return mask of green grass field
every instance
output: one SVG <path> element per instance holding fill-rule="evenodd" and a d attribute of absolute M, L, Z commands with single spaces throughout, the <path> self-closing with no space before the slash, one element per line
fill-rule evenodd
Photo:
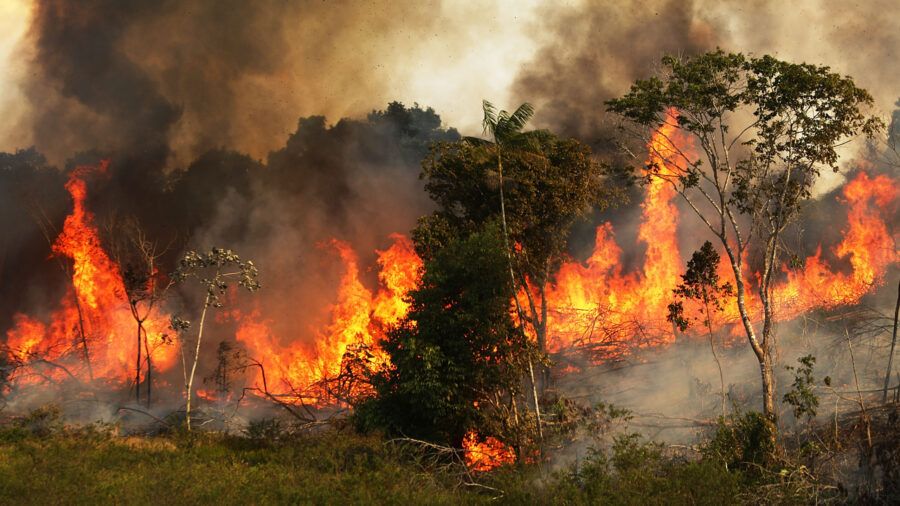
<path fill-rule="evenodd" d="M 75 434 L 55 435 L 41 438 L 7 433 L 0 447 L 0 503 L 9 504 L 152 504 L 402 504 L 419 503 L 440 504 L 479 502 L 483 497 L 463 493 L 441 484 L 411 464 L 402 464 L 379 439 L 333 434 L 292 440 L 288 443 L 274 445 L 242 438 L 208 434 L 189 437 L 112 437 L 96 434 Z"/>

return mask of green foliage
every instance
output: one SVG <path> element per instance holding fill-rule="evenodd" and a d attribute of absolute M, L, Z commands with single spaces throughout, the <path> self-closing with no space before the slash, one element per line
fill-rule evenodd
<path fill-rule="evenodd" d="M 252 440 L 259 441 L 272 442 L 277 441 L 285 435 L 285 427 L 279 418 L 264 418 L 250 421 L 244 431 L 245 435 Z"/>
<path fill-rule="evenodd" d="M 639 125 L 655 129 L 667 123 L 695 136 L 706 152 L 711 171 L 728 171 L 730 183 L 726 204 L 743 213 L 775 220 L 771 225 L 781 227 L 796 215 L 798 203 L 808 198 L 821 167 L 837 170 L 837 147 L 847 138 L 861 133 L 870 136 L 883 127 L 883 122 L 875 116 L 867 116 L 863 110 L 872 106 L 874 100 L 867 91 L 857 87 L 852 79 L 832 72 L 829 67 L 784 62 L 770 56 L 754 57 L 720 50 L 689 58 L 663 57 L 663 76 L 636 81 L 625 96 L 607 102 L 608 109 Z M 697 187 L 703 180 L 712 181 L 700 160 L 679 160 L 682 169 L 676 177 L 682 189 Z M 729 151 L 735 143 L 749 148 L 748 154 L 740 157 L 717 151 L 718 140 L 712 136 L 734 134 L 734 141 L 723 147 Z M 739 111 L 751 114 L 753 121 L 746 125 L 733 124 Z M 649 169 L 661 176 L 659 167 Z"/>
<path fill-rule="evenodd" d="M 50 404 L 33 410 L 26 416 L 19 420 L 16 425 L 31 434 L 37 437 L 45 437 L 62 432 L 64 428 L 61 411 L 58 405 Z"/>
<path fill-rule="evenodd" d="M 735 414 L 726 418 L 720 417 L 718 423 L 712 436 L 703 449 L 705 455 L 725 465 L 727 469 L 744 471 L 752 475 L 771 466 L 775 450 L 773 433 L 774 429 L 773 425 L 763 414 L 753 411 L 743 414 Z"/>
<path fill-rule="evenodd" d="M 31 436 L 17 441 L 0 440 L 0 502 L 22 504 L 146 504 L 175 501 L 179 503 L 214 504 L 455 504 L 462 502 L 487 502 L 485 498 L 457 490 L 398 457 L 378 439 L 329 433 L 323 436 L 294 437 L 274 445 L 257 440 L 214 434 L 201 434 L 170 438 L 150 437 L 100 438 L 69 434 L 37 439 Z"/>
<path fill-rule="evenodd" d="M 657 443 L 643 441 L 638 434 L 625 434 L 618 437 L 608 451 L 590 450 L 585 458 L 577 462 L 564 472 L 558 473 L 544 490 L 529 490 L 536 495 L 528 498 L 519 489 L 510 494 L 510 503 L 515 503 L 517 499 L 528 503 L 565 504 L 719 504 L 733 503 L 741 491 L 739 476 L 726 470 L 723 466 L 708 460 L 686 460 L 665 454 L 663 446 Z"/>
<path fill-rule="evenodd" d="M 158 503 L 161 490 L 181 501 L 230 504 L 332 503 L 349 504 L 720 504 L 804 504 L 837 499 L 835 487 L 822 487 L 804 465 L 729 465 L 707 446 L 702 454 L 682 453 L 626 432 L 615 437 L 611 445 L 577 454 L 575 462 L 550 472 L 538 465 L 523 465 L 470 476 L 463 482 L 448 466 L 426 464 L 417 454 L 375 436 L 360 436 L 342 432 L 292 433 L 270 418 L 248 429 L 251 438 L 216 433 L 178 432 L 165 437 L 119 436 L 101 427 L 68 428 L 41 436 L 10 428 L 0 430 L 0 502 L 21 504 L 96 503 Z M 738 439 L 753 439 L 745 429 L 765 421 L 759 414 L 747 417 Z M 870 499 L 891 500 L 897 488 L 886 482 L 883 493 Z M 460 486 L 472 479 L 488 487 Z M 896 460 L 896 441 L 891 441 L 891 457 Z"/>
<path fill-rule="evenodd" d="M 699 251 L 694 252 L 688 264 L 686 273 L 682 275 L 682 282 L 673 291 L 677 298 L 695 300 L 703 304 L 702 324 L 708 327 L 712 324 L 709 310 L 722 311 L 724 299 L 734 293 L 731 284 L 727 282 L 721 284 L 718 269 L 720 257 L 710 242 L 706 241 Z M 667 319 L 672 322 L 683 332 L 689 327 L 691 319 L 685 315 L 683 301 L 679 300 L 669 304 Z"/>
<path fill-rule="evenodd" d="M 390 137 L 399 137 L 399 145 L 402 151 L 402 156 L 412 164 L 418 163 L 432 142 L 454 140 L 459 138 L 458 132 L 454 129 L 445 129 L 441 127 L 441 118 L 431 107 L 423 108 L 416 103 L 411 107 L 406 107 L 402 103 L 395 101 L 389 103 L 385 110 L 372 111 L 367 117 L 367 126 L 374 132 L 369 132 L 364 128 L 357 134 L 361 136 L 374 134 L 383 138 L 373 143 L 383 150 L 385 142 L 391 142 Z"/>
<path fill-rule="evenodd" d="M 776 345 L 772 332 L 775 317 L 771 306 L 773 282 L 780 274 L 782 235 L 808 200 L 822 169 L 838 170 L 838 148 L 859 134 L 870 138 L 884 126 L 882 120 L 867 113 L 875 101 L 867 91 L 856 86 L 852 78 L 834 73 L 828 67 L 784 62 L 769 56 L 755 57 L 720 50 L 688 58 L 664 57 L 658 77 L 636 81 L 623 97 L 607 101 L 608 110 L 625 119 L 621 127 L 645 141 L 659 131 L 671 141 L 684 138 L 654 151 L 665 163 L 650 163 L 645 169 L 646 177 L 665 181 L 684 198 L 710 232 L 720 240 L 729 257 L 739 300 L 751 285 L 755 289 L 763 306 L 761 332 L 748 322 L 745 326 L 748 342 L 762 366 L 763 407 L 766 417 L 774 422 L 776 398 L 772 366 Z M 744 257 L 753 251 L 750 268 L 760 273 L 754 285 L 744 284 Z M 671 309 L 672 319 L 679 325 L 687 323 L 677 302 Z M 739 304 L 742 322 L 754 320 L 745 304 Z"/>
<path fill-rule="evenodd" d="M 382 346 L 391 359 L 391 368 L 375 375 L 373 382 L 377 396 L 359 409 L 356 422 L 362 427 L 381 427 L 393 434 L 400 434 L 459 447 L 465 432 L 484 421 L 484 411 L 475 404 L 483 406 L 497 393 L 515 391 L 523 374 L 522 362 L 527 356 L 527 344 L 521 333 L 515 330 L 509 310 L 511 292 L 505 256 L 497 227 L 491 226 L 466 238 L 452 241 L 427 262 L 420 287 L 409 294 L 411 305 L 407 318 L 391 331 Z"/>
<path fill-rule="evenodd" d="M 199 253 L 192 250 L 187 252 L 179 262 L 178 268 L 172 275 L 172 279 L 177 282 L 183 282 L 190 278 L 194 278 L 206 289 L 207 299 L 206 305 L 210 307 L 223 307 L 219 297 L 225 294 L 229 285 L 229 279 L 235 278 L 240 286 L 251 292 L 258 290 L 260 286 L 258 282 L 258 270 L 252 261 L 244 261 L 232 250 L 213 247 L 207 252 Z"/>
<path fill-rule="evenodd" d="M 575 221 L 594 208 L 602 208 L 615 200 L 620 194 L 605 185 L 604 170 L 592 157 L 588 147 L 572 139 L 561 139 L 546 131 L 528 132 L 530 147 L 521 149 L 506 148 L 503 152 L 504 192 L 509 238 L 516 245 L 514 262 L 526 274 L 538 282 L 546 281 L 564 259 L 569 232 Z M 436 143 L 423 162 L 423 177 L 426 189 L 440 210 L 422 220 L 414 233 L 418 252 L 426 257 L 452 237 L 464 236 L 478 230 L 486 223 L 499 218 L 497 155 L 494 146 L 463 141 L 454 143 Z"/>
<path fill-rule="evenodd" d="M 789 366 L 784 367 L 789 371 L 793 371 L 795 375 L 792 385 L 791 390 L 783 396 L 783 402 L 792 406 L 794 415 L 798 420 L 805 416 L 809 421 L 816 416 L 819 403 L 818 397 L 815 393 L 815 381 L 813 377 L 813 371 L 816 359 L 813 355 L 809 355 L 798 358 L 799 366 L 795 367 Z M 826 379 L 826 383 L 830 383 L 830 379 Z"/>
<path fill-rule="evenodd" d="M 504 145 L 517 139 L 521 134 L 524 127 L 534 114 L 534 109 L 532 105 L 526 102 L 522 104 L 511 114 L 504 110 L 498 112 L 493 104 L 487 100 L 483 100 L 483 111 L 484 115 L 482 124 L 484 132 L 490 136 L 497 145 Z"/>

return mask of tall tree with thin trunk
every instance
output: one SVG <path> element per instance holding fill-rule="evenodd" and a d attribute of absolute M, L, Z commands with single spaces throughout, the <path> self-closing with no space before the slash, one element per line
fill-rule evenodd
<path fill-rule="evenodd" d="M 252 261 L 244 261 L 233 251 L 214 247 L 209 252 L 203 253 L 188 251 L 180 261 L 178 268 L 171 278 L 177 282 L 183 282 L 191 278 L 196 279 L 205 290 L 204 298 L 196 338 L 192 343 L 186 339 L 191 322 L 178 318 L 173 318 L 172 327 L 181 334 L 181 353 L 185 385 L 186 415 L 186 428 L 191 431 L 191 407 L 193 384 L 199 359 L 204 328 L 209 308 L 219 308 L 223 306 L 221 298 L 226 292 L 232 279 L 240 286 L 251 292 L 256 291 L 260 286 L 257 280 L 258 272 Z M 188 362 L 191 362 L 190 368 L 186 367 Z M 186 352 L 192 353 L 189 359 Z"/>
<path fill-rule="evenodd" d="M 887 366 L 885 377 L 883 396 L 883 403 L 887 403 L 887 395 L 890 382 L 890 376 L 892 372 L 892 368 L 893 358 L 896 346 L 898 326 L 898 319 L 900 319 L 900 283 L 898 283 L 898 291 L 894 315 L 892 337 Z"/>
<path fill-rule="evenodd" d="M 850 78 L 832 72 L 828 67 L 784 62 L 770 56 L 752 57 L 718 51 L 689 58 L 663 57 L 660 75 L 635 82 L 628 93 L 607 103 L 609 110 L 623 118 L 622 129 L 649 142 L 653 132 L 675 132 L 668 137 L 675 150 L 659 154 L 666 164 L 645 166 L 645 176 L 668 182 L 723 247 L 732 271 L 741 323 L 761 369 L 764 415 L 774 425 L 776 417 L 774 362 L 776 308 L 772 299 L 773 283 L 780 274 L 784 232 L 798 214 L 823 169 L 838 171 L 839 148 L 861 133 L 870 137 L 884 126 L 879 119 L 866 113 L 874 99 Z M 675 134 L 689 138 L 692 150 L 676 142 Z M 752 307 L 747 296 L 752 289 L 759 302 L 759 309 Z M 755 282 L 747 281 L 746 272 L 758 272 Z"/>
<path fill-rule="evenodd" d="M 503 149 L 505 145 L 523 137 L 521 132 L 534 113 L 533 107 L 527 102 L 522 104 L 511 114 L 504 110 L 498 112 L 491 102 L 483 99 L 483 130 L 485 134 L 490 136 L 496 154 L 501 222 L 504 241 L 504 247 L 508 265 L 515 306 L 521 328 L 524 330 L 526 321 L 519 298 L 518 287 L 512 255 L 513 251 L 510 241 L 506 213 L 506 207 L 504 193 L 503 162 Z M 542 436 L 542 432 L 539 397 L 537 384 L 535 379 L 533 362 L 529 359 L 528 363 L 538 432 Z M 538 348 L 542 353 L 546 353 L 546 321 L 536 326 Z M 537 319 L 537 314 L 531 316 Z"/>

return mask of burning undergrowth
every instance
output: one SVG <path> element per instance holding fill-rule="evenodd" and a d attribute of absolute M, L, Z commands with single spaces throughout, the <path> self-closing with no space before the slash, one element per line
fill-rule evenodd
<path fill-rule="evenodd" d="M 329 130 L 318 117 L 304 121 L 285 149 L 272 154 L 265 166 L 235 154 L 213 152 L 173 176 L 170 189 L 155 196 L 197 201 L 199 216 L 183 208 L 187 240 L 176 236 L 168 246 L 143 234 L 136 244 L 153 249 L 150 258 L 159 263 L 135 282 L 132 266 L 111 252 L 112 234 L 139 233 L 93 213 L 91 203 L 108 213 L 108 203 L 90 198 L 91 189 L 107 189 L 115 167 L 108 162 L 68 169 L 64 185 L 71 207 L 55 237 L 34 234 L 33 241 L 50 240 L 37 269 L 58 268 L 64 280 L 55 300 L 44 301 L 37 310 L 23 302 L 8 318 L 5 344 L 8 399 L 25 399 L 34 388 L 70 388 L 74 384 L 122 391 L 145 391 L 142 402 L 170 402 L 180 387 L 180 360 L 171 318 L 197 307 L 190 293 L 173 289 L 153 306 L 142 306 L 135 293 L 146 295 L 167 284 L 173 251 L 227 240 L 262 266 L 262 295 L 239 302 L 230 291 L 225 294 L 227 306 L 216 314 L 213 331 L 220 353 L 201 362 L 206 380 L 196 394 L 211 405 L 251 398 L 309 409 L 349 406 L 367 387 L 352 373 L 387 366 L 377 343 L 407 312 L 406 292 L 416 287 L 422 264 L 406 236 L 385 231 L 402 228 L 393 208 L 379 211 L 381 173 L 396 163 L 405 168 L 409 195 L 417 189 L 408 146 L 424 130 L 425 134 L 414 149 L 422 149 L 427 139 L 456 134 L 438 128 L 432 112 L 393 105 L 385 112 L 373 113 L 367 122 L 342 122 Z M 546 295 L 549 308 L 550 346 L 561 391 L 596 400 L 598 393 L 650 412 L 673 401 L 673 389 L 618 371 L 620 364 L 670 364 L 653 368 L 657 380 L 698 354 L 698 338 L 678 333 L 664 317 L 684 264 L 680 233 L 686 219 L 667 186 L 652 184 L 644 189 L 637 235 L 645 248 L 641 267 L 631 272 L 621 269 L 622 251 L 631 247 L 616 243 L 616 231 L 608 222 L 597 227 L 593 252 L 586 260 L 563 263 Z M 796 318 L 855 306 L 877 289 L 898 259 L 890 219 L 896 215 L 897 187 L 889 175 L 857 170 L 845 185 L 813 207 L 843 213 L 838 243 L 806 246 L 815 252 L 785 267 L 775 291 L 776 309 L 789 330 L 797 328 Z M 345 163 L 328 161 L 339 170 L 365 170 L 359 177 L 332 178 L 298 189 L 285 174 L 289 157 L 300 171 L 331 153 L 332 137 L 359 136 L 369 128 L 376 138 L 402 140 L 396 154 L 373 160 L 364 146 Z M 584 391 L 585 385 L 614 384 L 626 389 L 633 382 L 658 385 L 657 396 L 646 392 L 623 396 L 607 390 Z M 686 385 L 685 400 L 711 382 L 703 365 L 699 374 L 682 368 L 681 380 L 665 383 Z M 730 301 L 715 323 L 726 330 L 722 346 L 728 350 L 738 317 Z M 735 351 L 732 358 L 734 378 L 752 377 L 752 366 Z M 31 222 L 55 231 L 54 221 L 36 200 Z M 473 455 L 483 451 L 507 459 L 495 440 L 480 443 L 471 439 Z M 371 208 L 364 223 L 347 211 L 351 207 Z M 651 153 L 666 153 L 668 141 L 661 135 Z M 334 199 L 318 200 L 314 189 L 324 187 Z M 354 243 L 323 235 L 340 231 Z M 423 122 L 432 128 L 414 132 L 410 125 Z M 35 169 L 27 177 L 50 177 Z M 391 173 L 398 190 L 405 184 Z M 617 381 L 595 380 L 597 374 Z"/>
<path fill-rule="evenodd" d="M 196 395 L 208 406 L 247 406 L 262 414 L 273 405 L 306 419 L 346 408 L 370 392 L 366 371 L 390 366 L 378 344 L 408 310 L 407 292 L 417 287 L 423 265 L 407 235 L 417 218 L 435 209 L 418 177 L 431 143 L 461 139 L 432 109 L 392 104 L 361 119 L 301 118 L 283 146 L 275 146 L 298 111 L 359 112 L 387 87 L 387 80 L 366 79 L 369 63 L 398 40 L 390 27 L 416 24 L 412 34 L 424 34 L 441 19 L 422 7 L 399 17 L 389 4 L 376 16 L 386 27 L 377 44 L 355 44 L 354 23 L 367 16 L 346 3 L 329 10 L 311 4 L 263 9 L 199 2 L 194 10 L 174 4 L 38 1 L 29 40 L 34 44 L 26 95 L 33 109 L 24 122 L 32 140 L 55 161 L 72 156 L 59 171 L 34 149 L 0 155 L 0 332 L 4 346 L 5 398 L 18 409 L 78 393 L 79 400 L 108 391 L 111 404 L 134 401 L 158 414 L 180 407 L 185 364 L 172 318 L 196 319 L 204 297 L 169 278 L 186 251 L 226 246 L 258 265 L 262 290 L 248 298 L 225 289 L 209 323 Z M 708 394 L 716 380 L 714 368 L 695 359 L 708 351 L 704 335 L 678 330 L 665 316 L 690 254 L 707 239 L 694 217 L 667 184 L 657 180 L 631 189 L 632 203 L 578 224 L 568 243 L 570 253 L 542 293 L 520 293 L 521 300 L 547 301 L 547 348 L 558 393 L 593 401 L 609 399 L 643 412 L 692 417 L 697 411 L 670 405 Z M 538 104 L 537 123 L 591 144 L 598 159 L 621 164 L 620 140 L 601 109 L 663 51 L 693 54 L 721 45 L 768 49 L 778 37 L 757 29 L 753 13 L 743 13 L 729 32 L 706 2 L 645 2 L 655 17 L 634 16 L 635 5 L 599 8 L 593 3 L 556 10 L 535 27 L 550 37 L 518 74 L 511 91 Z M 881 305 L 879 286 L 896 272 L 896 171 L 870 152 L 845 171 L 847 180 L 820 193 L 784 247 L 792 253 L 780 268 L 773 295 L 786 364 L 802 351 L 827 356 L 828 348 L 794 346 L 811 338 L 804 324 Z M 733 389 L 731 399 L 746 399 L 741 387 L 753 377 L 753 365 L 738 346 L 741 329 L 734 299 L 727 299 L 713 322 Z M 633 153 L 651 152 L 646 162 L 672 176 L 666 153 L 697 151 L 686 139 L 662 130 L 647 146 L 629 145 Z M 473 454 L 508 462 L 513 456 L 497 439 L 469 433 L 464 440 Z M 877 84 L 880 102 L 894 66 L 866 62 L 846 64 Z M 846 47 L 892 47 L 893 34 L 880 33 L 870 41 L 844 35 Z M 318 29 L 291 27 L 286 18 L 327 19 Z M 751 318 L 761 319 L 761 301 L 748 297 Z M 162 44 L 146 43 L 161 32 L 174 34 Z M 847 371 L 847 365 L 822 359 L 825 367 Z M 749 267 L 743 276 L 752 285 L 760 275 Z M 324 36 L 339 42 L 318 51 Z M 712 416 L 711 405 L 700 404 L 702 416 Z M 841 331 L 827 326 L 828 343 Z"/>

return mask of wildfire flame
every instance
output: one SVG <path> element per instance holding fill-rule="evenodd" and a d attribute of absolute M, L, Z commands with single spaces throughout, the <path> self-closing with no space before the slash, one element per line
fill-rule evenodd
<path fill-rule="evenodd" d="M 404 236 L 397 234 L 391 236 L 393 243 L 387 250 L 377 251 L 380 287 L 375 294 L 361 283 L 357 256 L 347 243 L 332 239 L 331 245 L 338 254 L 344 266 L 344 273 L 339 285 L 337 301 L 330 307 L 331 321 L 325 329 L 318 331 L 312 348 L 295 341 L 285 343 L 271 332 L 271 322 L 261 321 L 257 312 L 241 318 L 236 339 L 245 345 L 250 355 L 261 359 L 267 376 L 266 381 L 270 388 L 286 388 L 290 391 L 303 391 L 324 379 L 339 376 L 347 353 L 354 350 L 366 352 L 372 362 L 382 363 L 386 360 L 377 345 L 384 336 L 385 330 L 406 315 L 409 305 L 404 299 L 406 293 L 418 284 L 422 262 L 414 251 L 411 241 Z M 262 385 L 261 369 L 254 380 L 257 387 Z"/>
<path fill-rule="evenodd" d="M 497 467 L 514 463 L 516 459 L 514 451 L 508 446 L 499 440 L 491 436 L 486 437 L 480 440 L 475 432 L 470 431 L 464 437 L 463 441 L 464 459 L 467 466 L 470 470 L 481 472 L 489 471 Z"/>
<path fill-rule="evenodd" d="M 585 263 L 567 262 L 560 268 L 556 284 L 547 290 L 549 341 L 551 352 L 584 347 L 598 360 L 620 358 L 634 348 L 669 343 L 675 340 L 675 330 L 664 319 L 684 264 L 679 254 L 676 230 L 679 219 L 678 209 L 672 202 L 677 194 L 660 178 L 654 177 L 647 187 L 638 238 L 647 248 L 641 272 L 623 274 L 620 269 L 622 249 L 616 244 L 611 223 L 602 224 L 596 230 L 595 250 Z M 852 271 L 848 273 L 833 270 L 821 256 L 821 245 L 815 255 L 805 259 L 799 271 L 782 267 L 786 278 L 773 289 L 773 306 L 778 320 L 790 320 L 807 311 L 854 304 L 881 282 L 888 267 L 900 258 L 893 238 L 883 217 L 892 215 L 898 191 L 894 180 L 884 175 L 870 177 L 863 171 L 843 187 L 843 199 L 849 209 L 844 238 L 833 252 L 839 258 L 849 260 Z M 676 148 L 689 159 L 694 156 L 688 141 L 676 133 L 674 126 L 665 125 L 651 138 L 649 165 L 656 165 L 663 176 L 676 173 L 665 164 L 681 156 L 670 156 Z M 736 300 L 727 301 L 720 324 L 728 325 L 740 320 Z M 756 321 L 762 313 L 758 298 L 750 288 L 747 294 L 747 303 Z M 724 280 L 733 279 L 733 272 L 723 254 L 719 270 Z"/>
<path fill-rule="evenodd" d="M 639 273 L 621 273 L 622 249 L 615 243 L 612 225 L 606 222 L 596 229 L 595 249 L 585 263 L 569 262 L 563 264 L 557 276 L 557 282 L 546 291 L 548 308 L 548 329 L 552 329 L 549 341 L 551 352 L 578 345 L 589 344 L 605 358 L 616 358 L 626 351 L 620 343 L 629 342 L 637 346 L 657 345 L 672 342 L 674 336 L 660 316 L 664 314 L 684 264 L 678 252 L 677 230 L 679 212 L 673 201 L 677 194 L 664 179 L 654 177 L 648 184 L 637 238 L 646 246 L 644 266 Z M 652 136 L 648 165 L 655 166 L 663 177 L 677 173 L 665 162 L 676 158 L 675 154 L 679 149 L 688 156 L 693 156 L 688 142 L 674 125 L 666 124 Z"/>
<path fill-rule="evenodd" d="M 586 262 L 564 262 L 553 285 L 546 288 L 550 352 L 588 347 L 596 361 L 619 358 L 636 348 L 672 343 L 676 335 L 665 319 L 666 307 L 685 264 L 678 251 L 677 229 L 680 221 L 675 192 L 664 181 L 654 177 L 647 186 L 637 238 L 646 249 L 642 268 L 629 274 L 621 271 L 621 252 L 610 223 L 597 226 L 595 249 Z M 8 353 L 15 362 L 32 366 L 19 369 L 12 378 L 22 384 L 75 377 L 82 380 L 91 377 L 124 386 L 133 380 L 136 324 L 130 311 L 120 269 L 103 249 L 92 214 L 84 207 L 87 193 L 86 175 L 106 172 L 106 163 L 97 168 L 81 167 L 72 172 L 66 186 L 73 200 L 73 209 L 52 246 L 52 253 L 70 268 L 71 287 L 47 318 L 23 314 L 14 315 L 14 326 L 6 332 Z M 377 252 L 379 288 L 372 290 L 361 281 L 358 257 L 347 243 L 333 239 L 329 244 L 341 261 L 344 269 L 335 302 L 329 307 L 330 321 L 324 328 L 313 330 L 313 341 L 275 335 L 272 323 L 258 311 L 229 313 L 237 324 L 235 337 L 248 354 L 264 366 L 267 388 L 276 391 L 304 391 L 322 380 L 341 375 L 349 354 L 361 353 L 374 365 L 387 361 L 378 346 L 387 329 L 405 316 L 409 308 L 404 296 L 418 284 L 422 265 L 409 239 L 397 233 L 390 248 Z M 832 252 L 850 265 L 850 272 L 835 271 L 822 257 L 822 247 L 797 270 L 784 269 L 783 281 L 775 287 L 773 297 L 777 316 L 785 321 L 812 309 L 854 304 L 882 280 L 886 270 L 900 258 L 884 217 L 895 214 L 898 189 L 893 178 L 861 172 L 844 186 L 841 200 L 848 206 L 848 217 L 843 239 Z M 673 175 L 678 168 L 665 165 L 675 151 L 694 157 L 690 143 L 671 126 L 665 126 L 652 137 L 648 162 L 663 175 Z M 145 322 L 155 370 L 166 371 L 175 364 L 177 346 L 165 345 L 169 316 L 156 309 Z M 486 460 L 510 458 L 511 452 L 498 441 L 472 436 L 466 439 L 471 467 L 487 466 Z M 736 304 L 728 303 L 721 323 L 737 322 Z M 262 369 L 256 368 L 248 380 L 262 388 Z M 750 289 L 747 305 L 759 315 L 759 303 Z M 726 263 L 720 267 L 726 280 L 732 276 Z M 318 403 L 317 394 L 307 395 L 301 398 Z"/>
<path fill-rule="evenodd" d="M 73 212 L 65 219 L 62 231 L 52 245 L 52 254 L 70 260 L 71 287 L 45 323 L 36 318 L 22 314 L 15 315 L 16 326 L 7 332 L 7 346 L 15 361 L 23 363 L 37 362 L 47 367 L 37 375 L 30 375 L 36 371 L 33 367 L 20 379 L 25 383 L 39 381 L 42 377 L 59 381 L 71 375 L 83 379 L 90 377 L 116 383 L 124 383 L 133 379 L 132 368 L 136 354 L 137 339 L 130 339 L 137 334 L 136 323 L 128 306 L 124 283 L 119 268 L 102 247 L 93 216 L 85 207 L 87 185 L 84 178 L 93 173 L 105 174 L 109 163 L 105 162 L 98 167 L 79 167 L 72 172 L 65 186 L 73 200 Z M 168 369 L 174 362 L 176 348 L 166 345 L 165 332 L 168 326 L 168 317 L 154 312 L 144 323 L 155 368 Z"/>

